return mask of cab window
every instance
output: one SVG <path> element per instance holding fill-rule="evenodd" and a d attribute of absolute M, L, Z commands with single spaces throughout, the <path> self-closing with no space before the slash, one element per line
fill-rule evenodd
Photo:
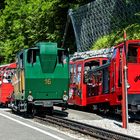
<path fill-rule="evenodd" d="M 24 53 L 20 54 L 19 59 L 19 68 L 23 68 L 23 54 Z"/>
<path fill-rule="evenodd" d="M 29 49 L 27 53 L 27 62 L 32 64 L 35 63 L 36 63 L 36 50 L 30 49 Z"/>
<path fill-rule="evenodd" d="M 129 63 L 137 63 L 137 59 L 138 49 L 137 47 L 133 47 L 129 46 L 128 49 L 128 55 L 127 59 Z"/>
<path fill-rule="evenodd" d="M 65 50 L 58 50 L 58 63 L 61 64 L 66 64 L 68 55 L 68 52 Z"/>

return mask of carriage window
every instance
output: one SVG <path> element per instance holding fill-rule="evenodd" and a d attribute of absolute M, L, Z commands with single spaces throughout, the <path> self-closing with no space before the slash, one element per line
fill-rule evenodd
<path fill-rule="evenodd" d="M 112 58 L 115 58 L 116 57 L 117 49 L 114 49 L 113 53 Z"/>
<path fill-rule="evenodd" d="M 128 47 L 128 55 L 127 59 L 128 57 L 128 62 L 131 63 L 137 63 L 137 58 L 138 48 L 136 47 Z"/>
<path fill-rule="evenodd" d="M 6 69 L 8 70 L 4 73 L 3 78 L 3 83 L 11 83 L 12 75 L 14 75 L 15 71 L 14 69 Z"/>
<path fill-rule="evenodd" d="M 73 73 L 73 83 L 76 83 L 76 64 L 74 64 Z"/>
<path fill-rule="evenodd" d="M 30 49 L 29 49 L 27 53 L 27 61 L 28 63 L 32 63 L 32 64 L 36 62 L 36 50 Z"/>
<path fill-rule="evenodd" d="M 93 70 L 94 70 L 98 67 L 100 66 L 100 61 L 98 60 L 93 60 L 95 61 L 90 61 L 85 63 L 84 68 L 84 80 L 83 78 L 84 82 L 85 83 L 86 83 L 90 81 L 91 77 L 90 75 L 91 75 Z"/>
<path fill-rule="evenodd" d="M 77 83 L 80 83 L 81 79 L 81 75 L 82 65 L 80 65 L 82 64 L 78 65 L 77 70 Z"/>
<path fill-rule="evenodd" d="M 106 64 L 107 62 L 107 60 L 103 60 L 102 63 L 102 64 Z"/>
<path fill-rule="evenodd" d="M 86 71 L 93 70 L 99 66 L 100 64 L 100 63 L 97 59 L 96 61 L 94 60 L 95 61 L 86 62 L 85 65 L 84 70 Z"/>

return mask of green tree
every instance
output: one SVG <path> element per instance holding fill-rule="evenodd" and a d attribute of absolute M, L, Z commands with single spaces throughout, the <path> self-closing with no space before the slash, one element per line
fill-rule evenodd
<path fill-rule="evenodd" d="M 22 49 L 25 48 L 31 47 L 35 42 L 42 41 L 53 41 L 58 42 L 59 46 L 61 44 L 62 38 L 64 31 L 67 18 L 67 13 L 69 8 L 74 8 L 86 3 L 90 1 L 88 0 L 86 1 L 82 0 L 69 0 L 71 1 L 63 0 L 35 0 L 37 1 L 31 0 L 4 0 L 3 3 L 2 8 L 0 12 L 0 47 L 2 51 L 0 53 L 0 63 L 8 63 L 14 61 L 14 58 L 17 52 Z"/>

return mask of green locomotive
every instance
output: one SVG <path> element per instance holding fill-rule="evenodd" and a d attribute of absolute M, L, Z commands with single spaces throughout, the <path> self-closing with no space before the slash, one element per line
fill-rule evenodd
<path fill-rule="evenodd" d="M 17 58 L 17 70 L 15 76 L 13 76 L 12 81 L 13 81 L 14 91 L 13 95 L 14 101 L 13 110 L 19 111 L 22 112 L 33 112 L 33 111 L 38 109 L 39 110 L 42 108 L 51 111 L 53 110 L 53 105 L 58 104 L 64 104 L 67 102 L 68 98 L 69 75 L 69 60 L 68 51 L 65 50 L 61 48 L 57 48 L 57 43 L 45 42 L 39 42 L 33 48 L 25 49 L 18 53 Z"/>

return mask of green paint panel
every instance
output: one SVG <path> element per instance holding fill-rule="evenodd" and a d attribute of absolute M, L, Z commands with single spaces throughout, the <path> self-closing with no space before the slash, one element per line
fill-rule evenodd
<path fill-rule="evenodd" d="M 34 98 L 35 99 L 62 99 L 64 91 L 65 89 L 67 92 L 68 80 L 64 79 L 66 78 L 61 79 L 51 78 L 51 83 L 50 85 L 46 84 L 45 79 L 27 79 L 26 82 L 26 90 L 27 94 L 25 95 L 28 95 L 29 91 L 31 91 Z M 37 81 L 39 82 L 34 82 Z"/>
<path fill-rule="evenodd" d="M 39 44 L 38 42 L 36 46 L 39 47 L 40 52 L 40 56 L 39 56 L 41 64 L 42 70 L 44 73 L 52 73 L 54 71 L 56 62 L 57 60 L 57 45 L 56 43 L 52 43 L 40 42 Z"/>
<path fill-rule="evenodd" d="M 24 69 L 24 73 L 25 89 L 24 93 L 25 93 L 24 98 L 26 100 L 29 94 L 29 91 L 31 91 L 34 98 L 36 100 L 40 99 L 45 100 L 53 100 L 62 99 L 65 90 L 66 91 L 68 95 L 69 77 L 69 70 L 68 72 L 69 66 L 69 59 L 67 54 L 66 59 L 66 63 L 63 63 L 59 60 L 61 60 L 61 51 L 65 52 L 63 51 L 65 50 L 57 48 L 57 44 L 55 43 L 47 43 L 43 42 L 37 44 L 36 47 L 24 50 L 23 53 L 23 65 L 24 65 L 22 69 Z M 18 64 L 19 63 L 21 63 L 19 58 Z M 18 69 L 20 72 L 20 65 Z M 23 96 L 22 92 L 18 94 L 22 94 Z"/>

